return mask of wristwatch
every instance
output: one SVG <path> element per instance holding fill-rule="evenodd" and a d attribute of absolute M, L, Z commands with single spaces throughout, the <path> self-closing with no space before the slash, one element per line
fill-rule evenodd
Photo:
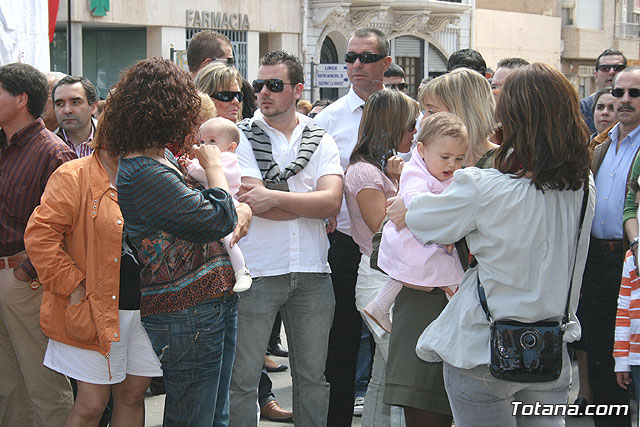
<path fill-rule="evenodd" d="M 637 249 L 638 245 L 640 242 L 640 236 L 635 238 L 630 242 L 629 248 L 633 253 Z"/>

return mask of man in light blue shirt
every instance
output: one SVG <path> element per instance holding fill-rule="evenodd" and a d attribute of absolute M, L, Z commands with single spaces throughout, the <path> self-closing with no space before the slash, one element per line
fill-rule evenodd
<path fill-rule="evenodd" d="M 589 380 L 592 392 L 592 404 L 606 404 L 629 405 L 628 390 L 618 386 L 614 370 L 613 347 L 617 305 L 624 254 L 628 247 L 623 235 L 623 213 L 627 184 L 640 144 L 640 98 L 638 92 L 640 85 L 640 67 L 629 67 L 614 77 L 612 91 L 617 123 L 608 134 L 608 138 L 595 148 L 592 169 L 595 175 L 595 183 L 597 188 L 595 213 L 591 231 L 591 241 L 583 278 L 582 297 L 578 312 L 583 332 L 583 341 L 587 354 Z M 631 426 L 629 416 L 597 417 L 593 418 L 596 426 Z M 634 235 L 637 236 L 637 221 Z"/>

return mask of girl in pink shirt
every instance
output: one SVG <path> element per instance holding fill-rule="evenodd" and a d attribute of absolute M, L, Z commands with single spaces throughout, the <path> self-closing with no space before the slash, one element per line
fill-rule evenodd
<path fill-rule="evenodd" d="M 201 125 L 198 134 L 199 144 L 216 145 L 220 149 L 223 170 L 228 184 L 231 196 L 235 197 L 241 185 L 241 172 L 235 152 L 240 136 L 239 131 L 234 123 L 222 117 L 216 117 L 208 120 Z M 236 283 L 233 288 L 233 292 L 242 292 L 250 288 L 252 281 L 249 271 L 246 267 L 243 255 L 238 245 L 230 246 L 231 233 L 224 238 L 224 243 L 228 253 L 235 273 Z M 205 171 L 196 158 L 186 161 L 187 175 L 207 187 L 207 177 Z"/>
<path fill-rule="evenodd" d="M 423 245 L 406 227 L 399 230 L 389 221 L 384 227 L 379 253 L 378 266 L 394 280 L 389 280 L 373 301 L 362 310 L 387 332 L 391 331 L 390 309 L 397 295 L 404 286 L 428 292 L 437 287 L 445 291 L 449 299 L 453 295 L 463 275 L 463 270 L 453 243 L 443 246 L 435 244 Z M 468 139 L 466 127 L 458 117 L 451 113 L 441 112 L 429 116 L 423 121 L 417 145 L 412 154 L 411 160 L 404 166 L 400 179 L 398 195 L 408 207 L 412 198 L 416 195 L 428 192 L 439 195 L 451 183 L 455 170 L 460 169 L 468 148 Z"/>

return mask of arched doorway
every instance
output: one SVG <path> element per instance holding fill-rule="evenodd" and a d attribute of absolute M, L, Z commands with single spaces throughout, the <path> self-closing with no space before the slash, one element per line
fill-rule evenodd
<path fill-rule="evenodd" d="M 324 41 L 322 46 L 320 58 L 320 63 L 335 64 L 340 62 L 338 56 L 337 50 L 335 45 L 332 39 L 328 35 Z M 320 98 L 325 99 L 336 100 L 339 96 L 338 89 L 336 88 L 320 88 Z"/>

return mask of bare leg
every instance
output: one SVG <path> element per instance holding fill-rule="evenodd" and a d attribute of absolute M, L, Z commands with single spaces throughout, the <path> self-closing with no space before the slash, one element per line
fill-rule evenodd
<path fill-rule="evenodd" d="M 132 426 L 136 426 L 143 427 L 145 415 L 144 408 L 144 403 L 145 393 L 151 382 L 151 378 L 132 375 L 127 375 L 124 381 L 118 384 L 112 386 L 114 405 L 111 423 L 111 427 Z"/>
<path fill-rule="evenodd" d="M 407 427 L 451 427 L 453 417 L 448 415 L 441 414 L 423 410 L 416 408 L 404 406 L 405 421 Z"/>
<path fill-rule="evenodd" d="M 103 413 L 109 400 L 110 390 L 110 385 L 97 385 L 84 382 L 78 380 L 77 385 L 78 393 L 74 404 L 65 423 L 65 427 L 89 427 L 98 426 Z"/>
<path fill-rule="evenodd" d="M 593 402 L 593 398 L 589 380 L 588 372 L 587 355 L 586 351 L 582 350 L 576 350 L 576 356 L 578 364 L 579 378 L 579 389 L 578 396 L 584 398 L 590 402 Z"/>

